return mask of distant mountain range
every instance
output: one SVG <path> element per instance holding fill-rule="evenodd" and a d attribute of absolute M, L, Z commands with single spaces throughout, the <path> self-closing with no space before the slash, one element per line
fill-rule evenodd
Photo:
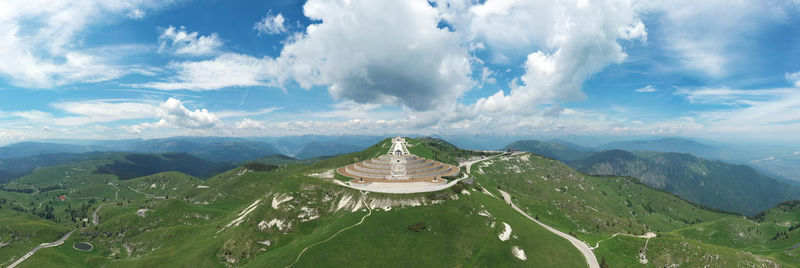
<path fill-rule="evenodd" d="M 0 159 L 18 158 L 32 156 L 42 154 L 67 153 L 80 153 L 98 151 L 106 151 L 110 149 L 103 146 L 85 145 L 62 144 L 56 143 L 24 142 L 12 144 L 0 148 Z"/>
<path fill-rule="evenodd" d="M 304 147 L 300 152 L 296 154 L 296 157 L 300 159 L 307 159 L 322 156 L 330 156 L 359 151 L 363 149 L 363 146 L 359 146 L 347 144 L 332 143 L 316 142 L 311 142 Z"/>
<path fill-rule="evenodd" d="M 582 159 L 568 163 L 573 167 L 587 174 L 631 176 L 637 178 L 647 185 L 673 193 L 688 200 L 712 207 L 751 215 L 772 207 L 785 200 L 800 199 L 800 188 L 764 175 L 749 166 L 728 164 L 720 161 L 713 161 L 682 153 L 635 153 L 619 150 L 611 150 L 596 153 Z"/>
<path fill-rule="evenodd" d="M 125 154 L 117 156 L 113 155 L 105 156 L 113 160 L 113 162 L 105 165 L 98 166 L 94 173 L 99 174 L 111 174 L 115 175 L 121 180 L 125 180 L 154 174 L 167 171 L 175 171 L 191 175 L 197 177 L 206 178 L 231 169 L 236 167 L 235 165 L 223 163 L 216 163 L 201 159 L 186 153 L 165 153 L 161 154 Z"/>
<path fill-rule="evenodd" d="M 630 176 L 637 178 L 647 185 L 673 193 L 688 200 L 711 207 L 750 215 L 771 207 L 783 201 L 800 198 L 800 187 L 765 175 L 750 166 L 729 164 L 724 162 L 708 160 L 694 155 L 724 155 L 726 150 L 689 140 L 671 138 L 648 141 L 615 142 L 599 146 L 597 152 L 587 148 L 564 144 L 557 141 L 517 141 L 505 147 L 532 152 L 564 162 L 576 169 L 588 174 Z"/>
<path fill-rule="evenodd" d="M 522 140 L 524 141 L 516 141 L 504 147 L 503 150 L 514 149 L 525 151 L 532 152 L 564 162 L 574 161 L 582 158 L 590 154 L 593 150 L 591 149 L 557 141 Z"/>
<path fill-rule="evenodd" d="M 81 141 L 60 140 L 56 143 L 50 142 L 22 142 L 0 147 L 0 159 L 20 158 L 44 154 L 102 152 L 121 152 L 154 153 L 177 152 L 188 153 L 206 160 L 218 162 L 240 162 L 276 154 L 282 154 L 304 159 L 352 152 L 364 149 L 364 144 L 372 144 L 382 139 L 382 137 L 357 135 L 333 136 L 305 135 L 306 136 L 284 137 L 239 138 L 215 137 L 178 137 L 143 140 L 139 139 L 119 140 Z"/>

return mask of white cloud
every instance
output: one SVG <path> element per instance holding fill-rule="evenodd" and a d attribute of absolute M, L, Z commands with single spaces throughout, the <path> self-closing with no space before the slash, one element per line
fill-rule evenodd
<path fill-rule="evenodd" d="M 0 56 L 0 75 L 10 78 L 10 82 L 18 86 L 44 88 L 73 83 L 106 81 L 122 76 L 126 71 L 103 58 L 87 53 L 78 38 L 86 28 L 99 22 L 109 22 L 115 18 L 122 17 L 136 9 L 142 10 L 155 9 L 169 4 L 173 1 L 156 1 L 145 0 L 132 2 L 96 0 L 78 1 L 54 0 L 9 0 L 0 2 Z"/>
<path fill-rule="evenodd" d="M 157 105 L 150 103 L 124 101 L 106 100 L 92 100 L 90 101 L 60 102 L 52 104 L 53 107 L 68 113 L 77 115 L 79 116 L 70 116 L 56 119 L 51 122 L 57 125 L 83 125 L 91 123 L 106 122 L 111 122 L 120 120 L 133 119 L 154 118 L 157 114 Z"/>
<path fill-rule="evenodd" d="M 731 66 L 744 65 L 741 56 L 746 54 L 752 48 L 754 38 L 765 25 L 784 20 L 786 16 L 783 2 L 777 1 L 739 1 L 717 0 L 696 1 L 692 0 L 662 0 L 658 1 L 636 1 L 637 8 L 643 13 L 647 13 L 658 16 L 663 35 L 664 46 L 678 61 L 685 68 L 711 76 L 718 77 L 730 74 Z"/>
<path fill-rule="evenodd" d="M 650 85 L 648 85 L 642 88 L 637 89 L 634 91 L 641 93 L 649 93 L 656 92 L 657 90 L 654 86 Z"/>
<path fill-rule="evenodd" d="M 158 38 L 159 44 L 160 42 L 159 52 L 169 51 L 179 55 L 200 56 L 218 54 L 223 44 L 216 33 L 206 36 L 201 35 L 197 32 L 187 32 L 184 26 L 177 28 L 170 26 L 162 32 L 162 33 Z"/>
<path fill-rule="evenodd" d="M 455 1 L 444 1 L 438 5 L 444 10 L 444 16 L 469 39 L 476 39 L 486 43 L 500 61 L 527 54 L 525 73 L 510 85 L 511 91 L 507 94 L 502 91 L 477 101 L 476 108 L 479 112 L 531 112 L 538 104 L 585 99 L 581 88 L 584 81 L 610 64 L 623 62 L 626 56 L 617 40 L 646 40 L 647 33 L 633 6 L 627 1 L 521 1 L 503 1 L 489 0 L 482 4 L 473 5 Z"/>
<path fill-rule="evenodd" d="M 237 110 L 229 111 L 220 111 L 215 113 L 219 118 L 240 117 L 252 116 L 261 115 L 273 112 L 280 109 L 279 107 L 269 107 L 271 108 L 266 108 L 258 110 L 252 111 L 241 111 Z"/>
<path fill-rule="evenodd" d="M 696 119 L 705 123 L 704 133 L 723 134 L 727 136 L 751 137 L 758 137 L 764 139 L 785 139 L 796 135 L 800 129 L 800 89 L 792 88 L 748 89 L 748 90 L 721 87 L 717 88 L 679 89 L 676 94 L 685 96 L 689 102 L 698 105 L 709 105 L 697 113 Z"/>
<path fill-rule="evenodd" d="M 254 24 L 253 29 L 257 30 L 259 35 L 264 34 L 278 34 L 282 33 L 287 32 L 287 28 L 285 24 L 285 20 L 284 16 L 280 13 L 276 15 L 272 15 L 271 9 L 264 18 Z"/>
<path fill-rule="evenodd" d="M 143 19 L 146 14 L 146 12 L 140 9 L 136 8 L 132 9 L 131 9 L 127 15 L 127 17 L 132 19 L 139 20 Z"/>
<path fill-rule="evenodd" d="M 293 37 L 284 47 L 278 60 L 287 66 L 291 76 L 301 87 L 308 88 L 315 85 L 328 86 L 329 92 L 335 99 L 349 99 L 359 103 L 378 103 L 405 106 L 415 110 L 446 109 L 455 105 L 455 100 L 476 83 L 469 76 L 471 72 L 470 56 L 466 48 L 462 47 L 456 34 L 437 27 L 439 20 L 438 12 L 426 1 L 370 1 L 358 2 L 311 0 L 304 5 L 304 14 L 311 19 L 322 22 L 309 25 L 303 34 Z"/>
<path fill-rule="evenodd" d="M 245 118 L 235 124 L 236 128 L 239 129 L 255 129 L 262 130 L 266 129 L 266 124 L 260 121 L 256 121 L 249 118 Z"/>
<path fill-rule="evenodd" d="M 177 76 L 171 81 L 140 84 L 134 86 L 166 90 L 176 90 L 180 89 L 197 90 L 212 90 L 230 87 L 269 86 L 279 86 L 280 77 L 281 69 L 272 58 L 257 58 L 246 55 L 231 53 L 226 53 L 209 60 L 198 61 L 172 62 L 169 67 L 177 71 Z"/>
<path fill-rule="evenodd" d="M 790 73 L 786 73 L 785 76 L 788 81 L 793 83 L 795 87 L 800 87 L 800 71 L 796 71 L 798 72 Z"/>
<path fill-rule="evenodd" d="M 148 129 L 163 128 L 196 129 L 209 129 L 218 126 L 221 122 L 216 115 L 211 113 L 205 109 L 199 109 L 191 110 L 186 108 L 180 100 L 174 98 L 170 98 L 159 106 L 159 114 L 160 120 L 152 123 L 143 123 L 136 125 L 126 127 L 127 130 L 136 134 Z"/>
<path fill-rule="evenodd" d="M 47 120 L 52 118 L 52 114 L 45 112 L 37 110 L 32 110 L 28 111 L 23 111 L 10 113 L 14 116 L 20 117 L 29 120 L 34 121 L 38 121 Z"/>

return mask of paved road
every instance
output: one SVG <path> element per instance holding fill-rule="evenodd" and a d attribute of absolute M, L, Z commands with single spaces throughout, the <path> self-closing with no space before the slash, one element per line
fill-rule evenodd
<path fill-rule="evenodd" d="M 43 248 L 46 248 L 58 246 L 64 243 L 75 230 L 69 232 L 65 235 L 59 239 L 53 242 L 48 243 L 44 243 L 39 245 L 24 255 L 19 259 L 7 267 L 8 268 L 13 268 L 15 267 L 30 257 L 39 250 Z"/>
<path fill-rule="evenodd" d="M 556 229 L 542 223 L 529 215 L 513 203 L 509 194 L 504 191 L 499 190 L 506 202 L 514 208 L 518 212 L 527 218 L 535 222 L 549 231 L 561 237 L 566 239 L 576 247 L 584 256 L 590 268 L 598 268 L 600 267 L 596 257 L 591 249 L 587 244 L 580 240 L 574 237 L 564 233 Z"/>
<path fill-rule="evenodd" d="M 92 221 L 95 226 L 99 224 L 99 219 L 97 215 L 97 214 L 102 207 L 107 205 L 108 204 L 104 204 L 100 205 L 94 210 L 92 215 L 93 219 Z"/>

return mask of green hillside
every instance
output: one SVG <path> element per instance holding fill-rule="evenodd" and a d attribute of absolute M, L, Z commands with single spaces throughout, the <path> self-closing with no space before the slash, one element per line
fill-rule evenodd
<path fill-rule="evenodd" d="M 673 193 L 686 199 L 707 206 L 740 213 L 748 215 L 752 215 L 770 208 L 776 204 L 787 200 L 800 199 L 800 187 L 776 180 L 766 176 L 747 166 L 741 165 L 733 165 L 718 161 L 712 161 L 696 157 L 688 154 L 644 152 L 632 153 L 619 150 L 613 150 L 596 153 L 582 159 L 570 163 L 574 168 L 590 174 L 631 176 L 637 178 L 647 185 Z"/>
<path fill-rule="evenodd" d="M 589 176 L 576 172 L 561 162 L 531 154 L 520 154 L 480 164 L 477 169 L 473 165 L 473 173 L 481 184 L 489 191 L 499 195 L 496 189 L 500 188 L 512 194 L 515 203 L 542 221 L 563 231 L 572 233 L 589 244 L 600 246 L 594 251 L 598 258 L 605 257 L 612 267 L 635 265 L 639 263 L 640 250 L 644 250 L 645 238 L 635 237 L 650 232 L 656 233 L 657 237 L 649 239 L 646 255 L 649 264 L 659 267 L 677 265 L 699 266 L 708 265 L 723 267 L 738 266 L 754 267 L 779 265 L 792 267 L 796 265 L 796 256 L 800 251 L 791 247 L 800 242 L 800 237 L 788 232 L 785 240 L 769 240 L 776 234 L 770 231 L 774 223 L 744 219 L 740 216 L 709 211 L 682 200 L 668 193 L 653 189 L 635 180 L 622 177 L 603 177 Z M 734 243 L 731 236 L 739 236 L 738 232 L 716 240 L 706 239 L 702 235 L 688 234 L 686 230 L 699 229 L 718 234 L 729 234 L 729 230 L 715 224 L 715 223 L 743 222 L 766 230 L 751 233 L 760 241 L 767 241 L 768 246 L 760 248 Z M 772 221 L 785 223 L 800 221 L 800 215 L 789 213 L 778 214 L 774 208 L 765 214 L 776 217 Z"/>
<path fill-rule="evenodd" d="M 559 162 L 530 154 L 500 155 L 471 166 L 475 182 L 432 193 L 408 194 L 365 193 L 335 184 L 332 169 L 386 153 L 391 144 L 388 138 L 362 151 L 307 163 L 290 163 L 263 169 L 251 164 L 231 169 L 204 181 L 180 172 L 164 172 L 122 181 L 113 175 L 93 174 L 96 168 L 116 161 L 105 159 L 39 169 L 33 174 L 0 189 L 0 211 L 0 243 L 9 243 L 0 249 L 0 265 L 5 266 L 39 243 L 55 240 L 70 230 L 77 230 L 63 245 L 43 249 L 22 263 L 21 267 L 63 266 L 80 267 L 132 267 L 172 265 L 206 267 L 242 266 L 259 267 L 532 267 L 585 267 L 584 258 L 570 243 L 520 215 L 499 198 L 498 188 L 511 193 L 515 203 L 543 222 L 598 247 L 593 252 L 613 267 L 640 265 L 639 250 L 644 250 L 648 266 L 773 266 L 793 266 L 800 249 L 782 251 L 800 242 L 797 229 L 788 230 L 800 220 L 797 206 L 790 203 L 766 212 L 751 220 L 734 215 L 705 210 L 670 194 L 623 177 L 598 177 L 583 175 Z M 457 148 L 440 139 L 409 139 L 411 152 L 452 163 L 484 154 Z M 715 236 L 705 233 L 726 223 L 756 226 L 760 232 L 752 232 L 756 242 L 741 243 L 731 240 L 737 236 Z M 85 253 L 71 248 L 77 242 L 90 242 L 95 248 Z M 635 237 L 649 232 L 659 235 L 650 239 Z M 69 196 L 64 203 L 53 198 L 61 193 Z M 98 225 L 93 224 L 95 210 L 98 216 Z M 31 211 L 41 203 L 44 210 Z M 777 231 L 782 236 L 772 240 Z"/>

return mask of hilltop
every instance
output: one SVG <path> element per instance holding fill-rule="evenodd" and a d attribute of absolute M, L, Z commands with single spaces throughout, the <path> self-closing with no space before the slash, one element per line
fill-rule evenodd
<path fill-rule="evenodd" d="M 111 164 L 113 160 L 82 161 L 77 164 L 41 169 L 1 189 L 35 189 L 30 192 L 0 190 L 4 203 L 0 205 L 0 243 L 8 243 L 0 253 L 0 259 L 15 259 L 38 243 L 53 241 L 70 230 L 77 230 L 63 245 L 40 250 L 23 264 L 33 266 L 58 265 L 85 266 L 157 266 L 164 263 L 206 267 L 243 266 L 267 267 L 426 266 L 585 267 L 583 256 L 570 243 L 520 215 L 501 200 L 499 188 L 511 194 L 514 202 L 532 216 L 591 245 L 595 254 L 613 267 L 637 265 L 643 259 L 655 266 L 686 265 L 790 266 L 797 262 L 798 249 L 790 249 L 800 233 L 790 227 L 800 223 L 797 207 L 779 206 L 751 220 L 735 215 L 710 211 L 665 192 L 659 191 L 626 177 L 588 176 L 557 161 L 527 153 L 493 156 L 472 166 L 473 181 L 437 192 L 405 195 L 364 193 L 338 185 L 332 169 L 385 154 L 390 143 L 387 138 L 361 151 L 307 163 L 295 162 L 262 169 L 253 165 L 239 166 L 204 180 L 178 172 L 164 172 L 122 181 L 114 174 L 95 174 L 96 167 Z M 484 153 L 460 149 L 438 138 L 408 139 L 410 152 L 454 165 Z M 741 244 L 734 236 L 721 237 L 707 233 L 743 227 L 750 242 Z M 87 241 L 96 247 L 87 253 L 73 250 L 72 243 Z M 66 203 L 52 199 L 62 194 L 68 195 Z"/>

